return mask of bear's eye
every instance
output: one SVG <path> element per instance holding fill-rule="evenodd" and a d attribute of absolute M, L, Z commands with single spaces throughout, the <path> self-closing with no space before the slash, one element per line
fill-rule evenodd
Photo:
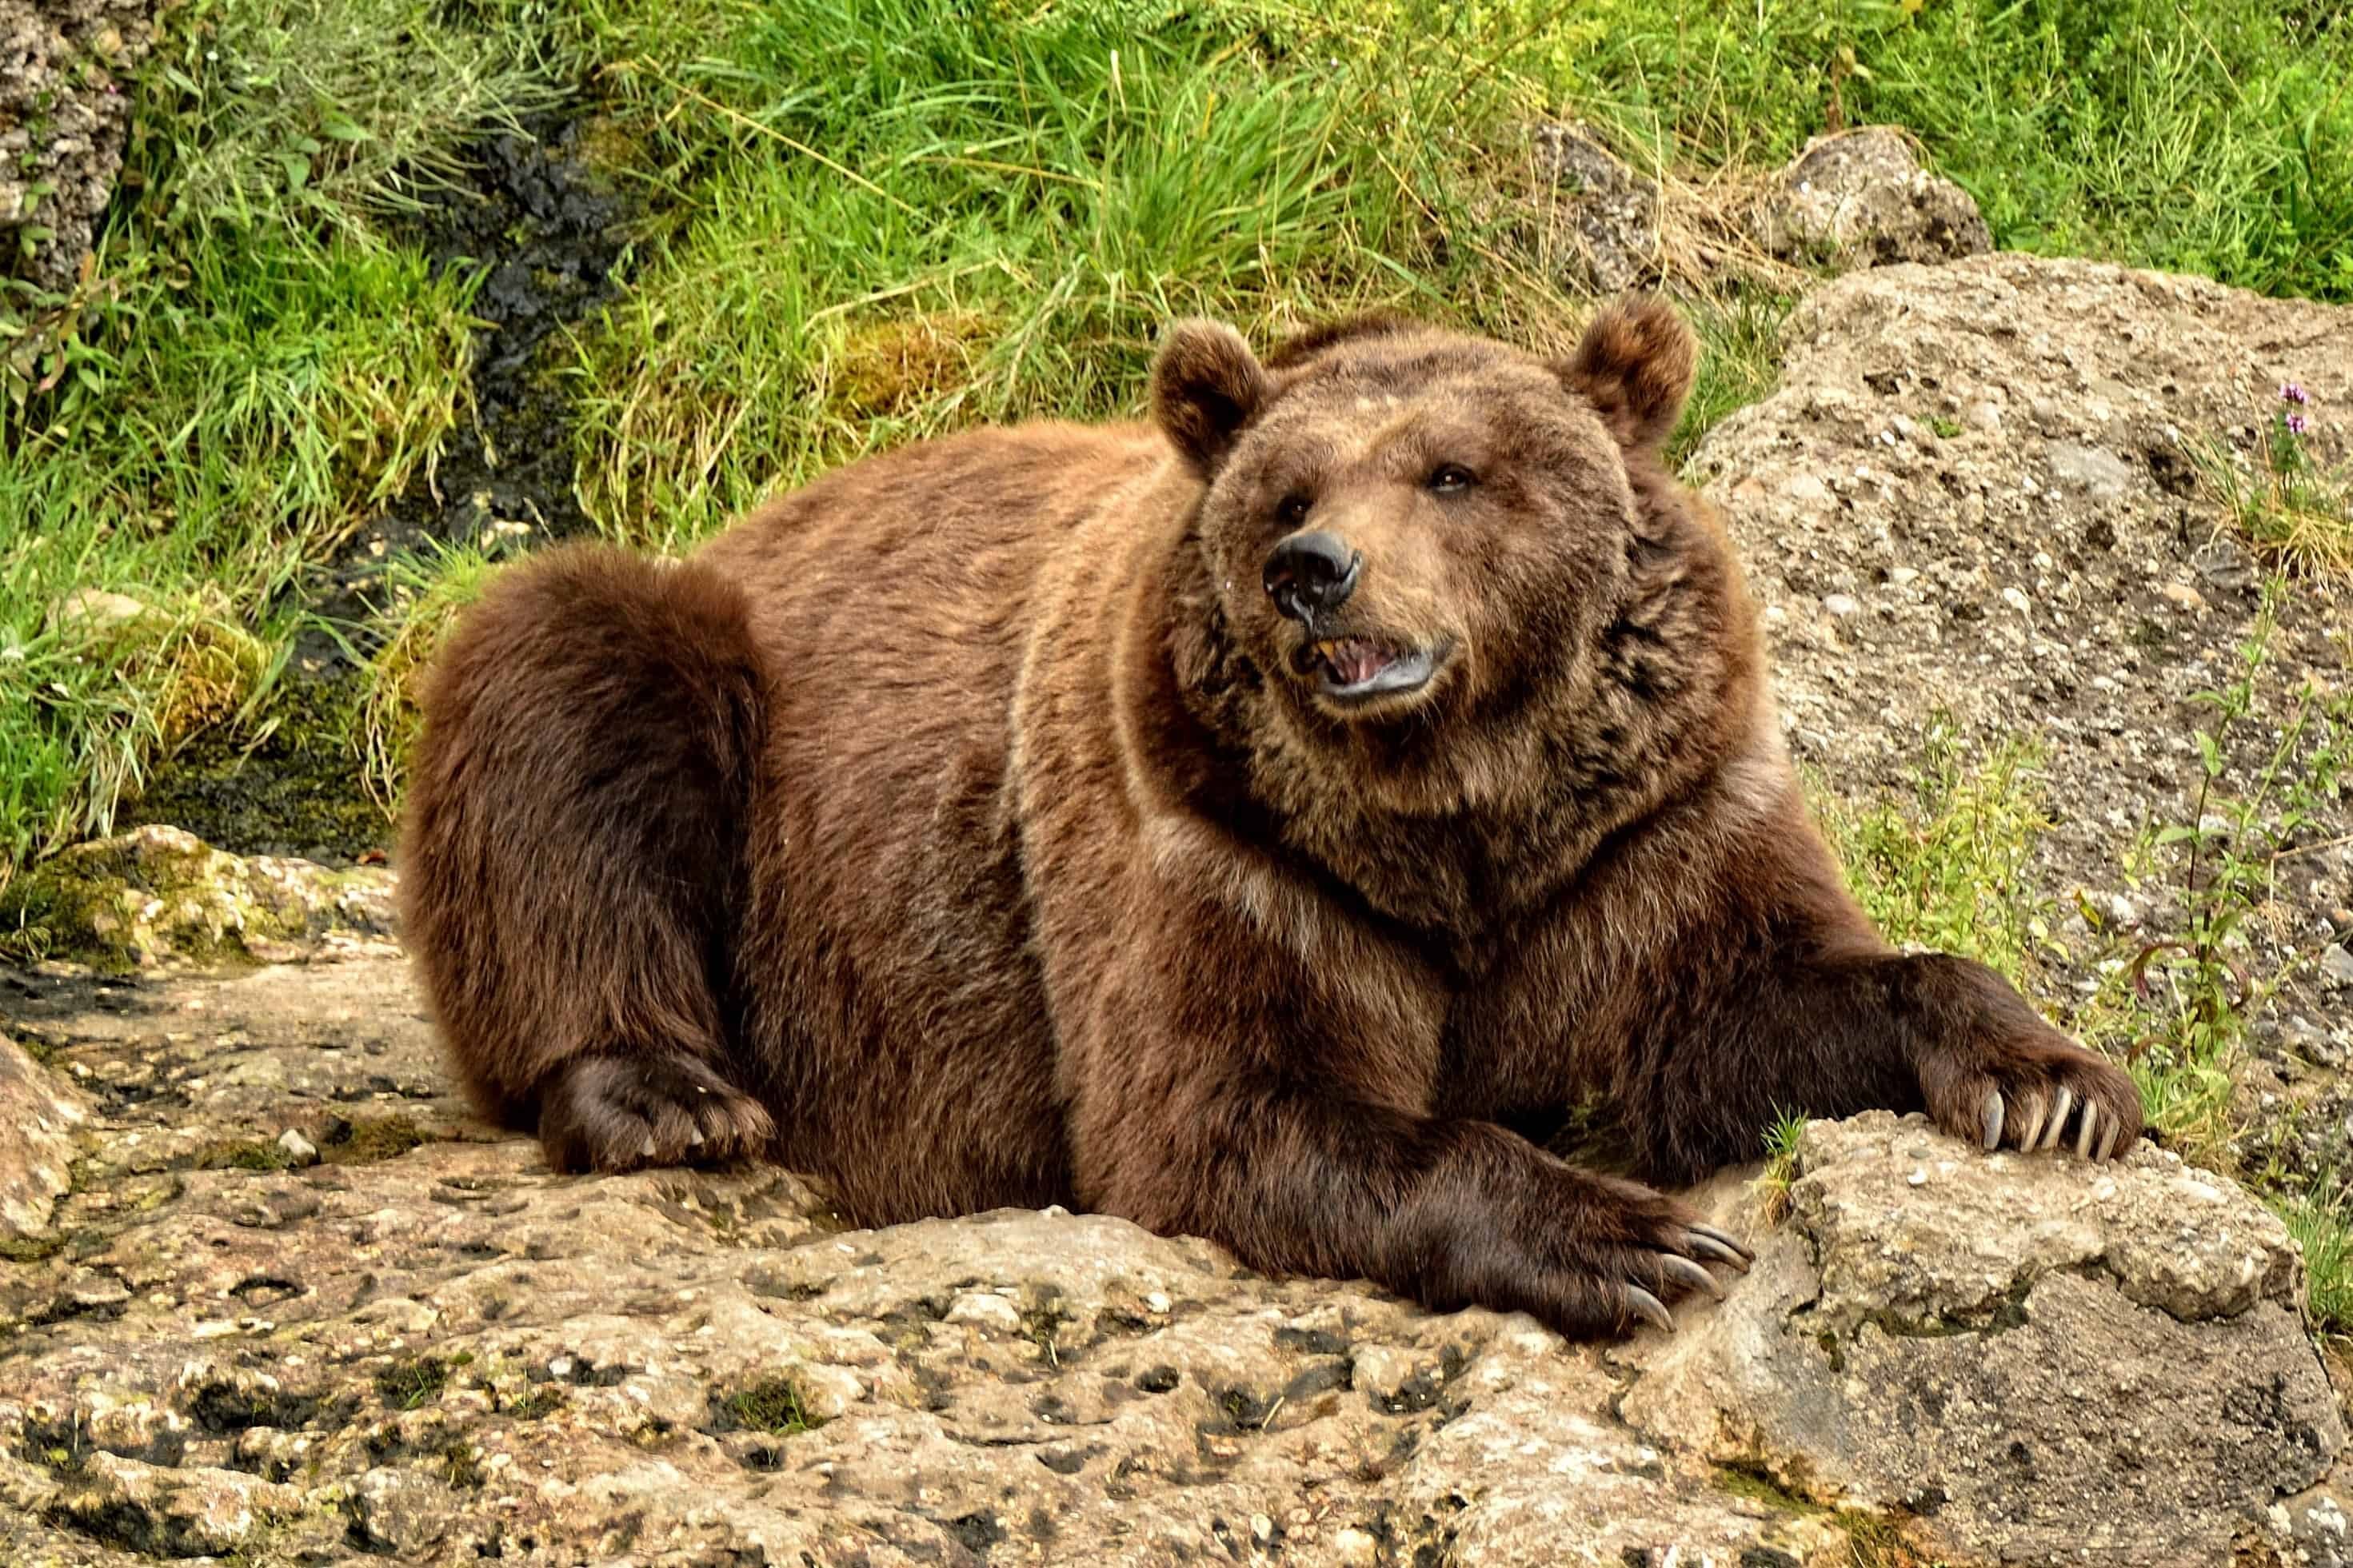
<path fill-rule="evenodd" d="M 1471 489 L 1475 482 L 1475 478 L 1468 468 L 1457 464 L 1443 464 L 1434 469 L 1426 482 L 1429 490 L 1440 495 L 1458 494 Z"/>
<path fill-rule="evenodd" d="M 1277 519 L 1287 527 L 1295 527 L 1305 520 L 1312 508 L 1312 499 L 1303 494 L 1292 494 L 1279 503 L 1276 511 Z"/>

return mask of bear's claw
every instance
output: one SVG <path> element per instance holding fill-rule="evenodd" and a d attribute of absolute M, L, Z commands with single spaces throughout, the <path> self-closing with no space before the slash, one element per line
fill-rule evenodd
<path fill-rule="evenodd" d="M 1694 1224 L 1687 1227 L 1692 1234 L 1685 1250 L 1727 1264 L 1743 1273 L 1748 1272 L 1755 1255 L 1746 1247 L 1726 1233 L 1709 1226 Z"/>
<path fill-rule="evenodd" d="M 1632 1315 L 1672 1333 L 1676 1325 L 1663 1302 L 1649 1291 L 1630 1282 L 1622 1287 L 1627 1308 Z"/>
<path fill-rule="evenodd" d="M 764 1108 L 721 1078 L 709 1065 L 682 1055 L 617 1051 L 575 1058 L 566 1062 L 542 1089 L 541 1142 L 552 1166 L 559 1171 L 617 1173 L 650 1165 L 723 1163 L 758 1155 L 775 1134 L 773 1120 Z"/>
<path fill-rule="evenodd" d="M 1669 1279 L 1679 1282 L 1687 1288 L 1703 1290 L 1720 1300 L 1726 1297 L 1725 1289 L 1704 1267 L 1685 1258 L 1670 1256 L 1663 1260 L 1662 1268 Z"/>
<path fill-rule="evenodd" d="M 2040 1141 L 2031 1147 L 2038 1151 L 2049 1151 L 2055 1148 L 2075 1101 L 2072 1089 L 2062 1083 L 2056 1090 L 2054 1105 Z"/>

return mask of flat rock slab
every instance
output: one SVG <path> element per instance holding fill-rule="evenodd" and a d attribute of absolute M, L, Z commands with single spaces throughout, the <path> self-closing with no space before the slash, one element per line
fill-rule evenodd
<path fill-rule="evenodd" d="M 1359 1283 L 1260 1279 L 1202 1241 L 1162 1238 L 1108 1217 L 1017 1211 L 862 1232 L 845 1229 L 816 1186 L 783 1171 L 671 1172 L 605 1179 L 554 1176 L 529 1143 L 470 1123 L 440 1072 L 402 961 L 365 954 L 225 976 L 6 977 L 20 1068 L 80 1107 L 71 1186 L 0 1273 L 0 1560 L 93 1563 L 227 1552 L 269 1565 L 388 1554 L 407 1562 L 863 1563 L 1276 1561 L 1391 1563 L 1843 1563 L 1855 1531 L 1891 1531 L 1956 1562 L 2226 1563 L 2234 1542 L 2290 1539 L 2276 1505 L 2318 1480 L 2344 1445 L 2334 1398 L 2299 1323 L 2297 1260 L 2279 1224 L 2245 1196 L 2148 1149 L 2109 1167 L 1978 1152 L 1884 1113 L 1810 1128 L 1778 1229 L 1736 1178 L 1701 1195 L 1764 1245 L 1725 1306 L 1686 1306 L 1679 1331 L 1613 1347 L 1571 1346 L 1521 1316 L 1430 1313 Z"/>
<path fill-rule="evenodd" d="M 532 1143 L 470 1125 L 440 1075 L 402 962 L 368 955 L 221 977 L 155 974 L 121 982 L 10 975 L 10 1024 L 90 1105 L 73 1189 L 1 1277 L 0 1560 L 77 1562 L 237 1551 L 252 1563 L 332 1561 L 353 1550 L 417 1561 L 851 1562 L 1410 1561 L 1416 1547 L 1451 1544 L 1461 1561 L 1624 1563 L 1628 1552 L 1778 1552 L 1794 1562 L 1844 1539 L 1830 1518 L 1741 1495 L 1704 1457 L 1676 1458 L 1615 1413 L 1624 1371 L 1518 1317 L 1431 1314 L 1360 1285 L 1257 1279 L 1204 1242 L 1161 1238 L 1106 1217 L 1016 1211 L 870 1232 L 846 1231 L 813 1186 L 777 1170 L 576 1179 L 550 1174 Z M 297 1165 L 277 1140 L 292 1127 L 321 1162 Z"/>

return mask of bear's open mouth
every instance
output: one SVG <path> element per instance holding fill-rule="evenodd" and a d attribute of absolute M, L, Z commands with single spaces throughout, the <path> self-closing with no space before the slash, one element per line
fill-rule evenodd
<path fill-rule="evenodd" d="M 1293 669 L 1302 676 L 1315 676 L 1322 695 L 1345 702 L 1412 691 L 1430 682 L 1439 663 L 1436 654 L 1426 648 L 1398 648 L 1363 637 L 1320 639 L 1303 644 L 1293 657 Z"/>

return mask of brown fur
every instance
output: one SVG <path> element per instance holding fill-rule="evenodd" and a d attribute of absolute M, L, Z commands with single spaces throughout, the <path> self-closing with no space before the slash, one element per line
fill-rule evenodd
<path fill-rule="evenodd" d="M 1154 425 L 985 430 L 855 464 L 762 510 L 674 568 L 595 548 L 554 551 L 505 574 L 452 639 L 429 692 L 404 850 L 407 928 L 452 1057 L 486 1112 L 542 1131 L 553 1162 L 577 1170 L 759 1152 L 829 1176 L 848 1211 L 869 1223 L 1061 1200 L 1218 1239 L 1261 1268 L 1368 1277 L 1434 1304 L 1525 1309 L 1571 1331 L 1611 1331 L 1694 1282 L 1688 1258 L 1715 1257 L 1672 1199 L 1546 1152 L 1571 1106 L 1606 1096 L 1644 1179 L 1679 1183 L 1754 1152 L 1777 1110 L 1921 1110 L 1971 1138 L 1998 1090 L 2010 1142 L 2063 1086 L 2131 1142 L 2141 1115 L 2128 1079 L 2056 1033 L 1990 972 L 1959 959 L 1893 952 L 1851 900 L 1780 750 L 1754 612 L 1718 526 L 1658 461 L 1693 371 L 1689 333 L 1660 305 L 1607 310 L 1565 364 L 1384 318 L 1309 334 L 1263 363 L 1226 327 L 1176 323 L 1155 364 Z M 1340 537 L 1363 565 L 1347 600 L 1295 626 L 1260 583 L 1269 551 L 1294 527 Z M 1419 691 L 1346 703 L 1296 670 L 1308 635 L 1431 651 L 1436 672 Z"/>

